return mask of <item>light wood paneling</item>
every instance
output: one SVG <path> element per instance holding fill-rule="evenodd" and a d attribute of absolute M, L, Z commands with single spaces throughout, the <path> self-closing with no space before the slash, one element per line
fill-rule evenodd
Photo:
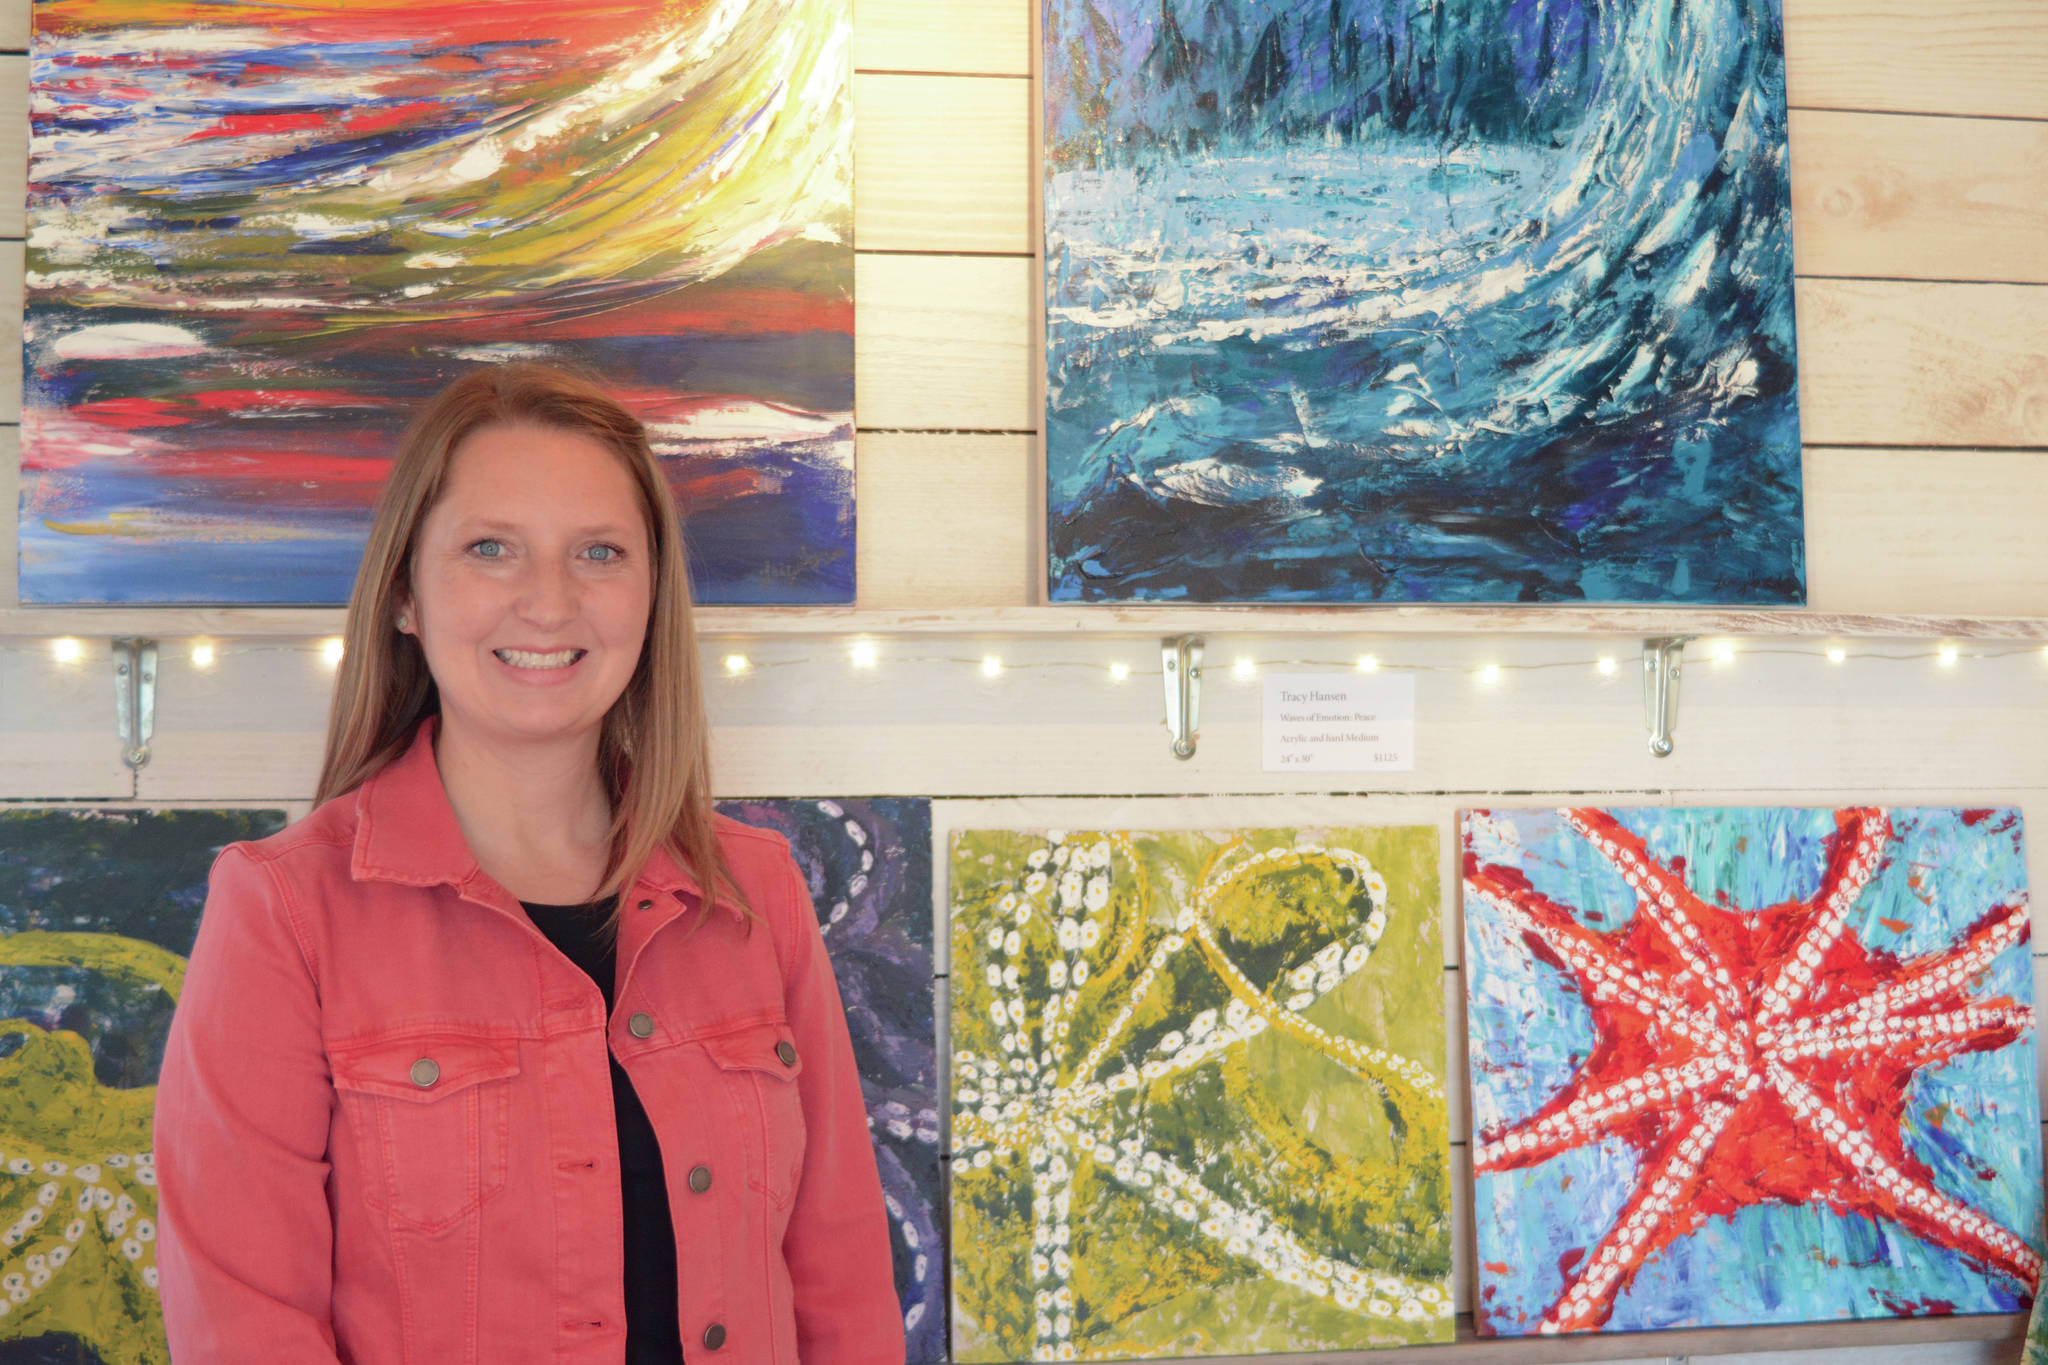
<path fill-rule="evenodd" d="M 1035 68 L 1030 54 L 1033 0 L 855 0 L 853 59 L 857 69 L 867 71 L 938 72 L 1026 76 Z"/>
<path fill-rule="evenodd" d="M 0 237 L 21 237 L 24 231 L 27 159 L 27 58 L 22 56 L 0 56 Z"/>
<path fill-rule="evenodd" d="M 1031 253 L 1030 84 L 1024 81 L 905 75 L 856 75 L 854 82 L 856 114 L 856 245 L 867 250 Z"/>
<path fill-rule="evenodd" d="M 30 35 L 32 0 L 0 0 L 0 47 L 15 49 L 26 49 Z"/>
<path fill-rule="evenodd" d="M 1035 431 L 1031 377 L 1038 352 L 1029 321 L 1032 262 L 1024 258 L 862 255 L 856 263 L 856 417 L 862 428 Z"/>
<path fill-rule="evenodd" d="M 2048 5 L 2032 0 L 1785 0 L 1784 11 L 1789 100 L 1794 106 L 2041 118 L 2048 114 Z"/>
<path fill-rule="evenodd" d="M 1793 167 L 1795 263 L 1801 274 L 1944 280 L 2048 281 L 2048 122 L 1794 111 L 1789 131 Z"/>
<path fill-rule="evenodd" d="M 869 433 L 861 438 L 857 463 L 856 516 L 860 525 L 883 528 L 879 534 L 857 535 L 857 578 L 864 607 L 945 607 L 1012 606 L 1030 602 L 1038 574 L 1030 533 L 1037 505 L 1030 437 Z"/>
<path fill-rule="evenodd" d="M 1884 281 L 1801 281 L 1798 294 L 1802 435 L 1809 444 L 2048 447 L 2048 286 L 1995 284 L 1913 284 Z"/>
<path fill-rule="evenodd" d="M 1809 447 L 1804 454 L 1809 602 L 1816 611 L 1865 611 L 1879 600 L 1900 611 L 2030 615 L 2048 610 L 2048 539 L 2042 524 L 2048 513 L 2048 455 L 2035 452 L 1985 451 L 1914 451 Z"/>
<path fill-rule="evenodd" d="M 0 241 L 0 317 L 8 320 L 0 341 L 0 425 L 20 422 L 22 392 L 23 358 L 20 323 L 24 297 L 24 244 L 17 241 Z"/>

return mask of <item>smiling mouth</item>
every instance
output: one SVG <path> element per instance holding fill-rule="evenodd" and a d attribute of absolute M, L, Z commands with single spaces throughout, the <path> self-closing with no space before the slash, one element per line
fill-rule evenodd
<path fill-rule="evenodd" d="M 497 649 L 492 652 L 496 657 L 511 666 L 524 669 L 553 669 L 566 667 L 580 660 L 587 651 L 572 648 L 558 651 L 543 653 L 509 649 Z"/>

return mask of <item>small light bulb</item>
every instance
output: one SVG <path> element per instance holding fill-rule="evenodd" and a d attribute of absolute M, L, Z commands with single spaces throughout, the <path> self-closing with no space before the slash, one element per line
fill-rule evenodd
<path fill-rule="evenodd" d="M 1717 664 L 1725 665 L 1734 663 L 1736 655 L 1735 647 L 1732 642 L 1724 640 L 1718 642 L 1713 646 L 1712 657 Z"/>
<path fill-rule="evenodd" d="M 322 642 L 321 653 L 324 662 L 330 667 L 338 667 L 344 656 L 345 644 L 341 637 L 329 637 Z"/>
<path fill-rule="evenodd" d="M 1130 668 L 1127 663 L 1117 662 L 1109 665 L 1109 673 L 1112 681 L 1121 682 L 1128 680 L 1130 673 Z"/>
<path fill-rule="evenodd" d="M 62 637 L 52 641 L 52 654 L 58 662 L 68 664 L 79 662 L 83 657 L 84 649 L 82 641 L 75 637 Z"/>
<path fill-rule="evenodd" d="M 1363 654 L 1358 657 L 1356 665 L 1358 671 L 1365 673 L 1371 673 L 1377 671 L 1379 664 L 1375 656 L 1368 654 Z"/>
<path fill-rule="evenodd" d="M 1833 646 L 1826 649 L 1826 658 L 1832 664 L 1841 664 L 1846 660 L 1847 654 L 1845 647 Z"/>
<path fill-rule="evenodd" d="M 1003 670 L 1002 660 L 994 654 L 984 655 L 981 665 L 981 670 L 984 676 L 991 677 L 999 676 Z"/>
<path fill-rule="evenodd" d="M 861 668 L 871 668 L 876 666 L 878 659 L 878 650 L 874 642 L 867 640 L 856 640 L 851 647 L 851 659 L 854 666 Z"/>
<path fill-rule="evenodd" d="M 1488 685 L 1496 684 L 1499 680 L 1500 674 L 1500 669 L 1498 665 L 1493 663 L 1487 663 L 1479 670 L 1479 677 L 1482 682 Z"/>
<path fill-rule="evenodd" d="M 738 676 L 749 672 L 752 666 L 748 656 L 736 653 L 725 656 L 723 660 L 723 666 L 727 675 Z"/>
<path fill-rule="evenodd" d="M 1939 647 L 1938 660 L 1943 667 L 1951 667 L 1957 663 L 1959 656 L 1958 648 L 1952 644 L 1945 644 Z"/>
<path fill-rule="evenodd" d="M 192 646 L 190 654 L 191 662 L 196 668 L 205 669 L 212 667 L 216 660 L 216 651 L 214 645 L 209 642 L 197 642 Z"/>
<path fill-rule="evenodd" d="M 1602 656 L 1597 660 L 1596 667 L 1599 674 L 1611 676 L 1616 672 L 1617 666 L 1616 660 L 1609 656 Z"/>

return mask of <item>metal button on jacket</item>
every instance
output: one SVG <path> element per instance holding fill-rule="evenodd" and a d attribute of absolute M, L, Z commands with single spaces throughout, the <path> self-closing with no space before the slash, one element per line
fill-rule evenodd
<path fill-rule="evenodd" d="M 705 1330 L 702 1340 L 706 1348 L 710 1350 L 717 1350 L 724 1344 L 726 1337 L 726 1330 L 722 1324 L 713 1324 Z"/>
<path fill-rule="evenodd" d="M 414 1083 L 423 1088 L 431 1087 L 436 1083 L 440 1075 L 440 1069 L 437 1062 L 431 1058 L 421 1058 L 414 1063 L 410 1070 L 410 1076 Z"/>
<path fill-rule="evenodd" d="M 650 899 L 641 899 L 637 905 L 637 909 L 641 911 L 645 911 L 653 908 L 654 901 Z"/>
<path fill-rule="evenodd" d="M 712 1183 L 712 1175 L 708 1167 L 703 1165 L 698 1165 L 691 1170 L 687 1178 L 689 1187 L 692 1191 L 700 1194 L 708 1191 Z"/>
<path fill-rule="evenodd" d="M 628 1022 L 628 1027 L 633 1036 L 643 1039 L 650 1037 L 654 1029 L 654 1022 L 649 1014 L 642 1012 L 637 1012 L 631 1016 Z"/>
<path fill-rule="evenodd" d="M 797 1060 L 797 1053 L 793 1043 L 785 1039 L 777 1043 L 775 1050 L 777 1056 L 785 1067 L 794 1066 Z"/>

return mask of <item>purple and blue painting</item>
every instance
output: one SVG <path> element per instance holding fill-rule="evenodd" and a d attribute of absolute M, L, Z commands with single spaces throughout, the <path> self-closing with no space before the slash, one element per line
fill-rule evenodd
<path fill-rule="evenodd" d="M 19 595 L 31 603 L 336 603 L 347 599 L 374 504 L 411 411 L 468 368 L 516 358 L 590 370 L 643 420 L 682 506 L 698 598 L 712 603 L 834 603 L 854 600 L 850 12 L 845 0 L 421 3 L 417 0 L 203 3 L 186 0 L 39 0 L 33 12 Z"/>
<path fill-rule="evenodd" d="M 1464 815 L 1464 889 L 1479 1330 L 1485 1334 L 1618 1331 L 2025 1310 L 2044 1265 L 2042 1161 L 2023 826 L 2017 809 L 1659 809 L 1475 810 Z"/>
<path fill-rule="evenodd" d="M 1056 601 L 1323 602 L 1629 602 L 1799 604 L 1805 593 L 1786 117 L 1780 0 L 1044 0 L 1049 595 Z"/>
<path fill-rule="evenodd" d="M 891 1225 L 893 1262 L 907 1340 L 907 1365 L 933 1365 L 945 1359 L 947 1338 L 943 1201 L 940 1175 L 930 802 L 912 797 L 832 800 L 752 800 L 719 802 L 723 815 L 785 835 L 808 884 L 845 1008 Z"/>

